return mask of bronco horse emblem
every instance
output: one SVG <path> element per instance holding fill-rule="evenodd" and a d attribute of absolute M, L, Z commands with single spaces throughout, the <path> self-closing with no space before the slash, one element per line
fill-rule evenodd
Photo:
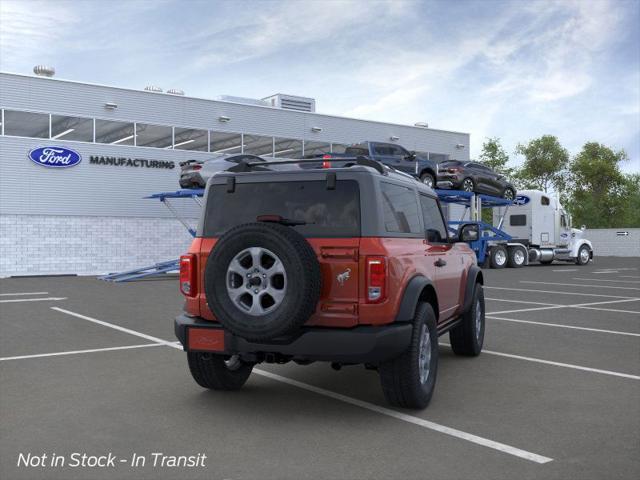
<path fill-rule="evenodd" d="M 345 281 L 349 279 L 350 277 L 351 269 L 347 268 L 344 272 L 337 275 L 336 278 L 340 286 L 344 286 Z"/>

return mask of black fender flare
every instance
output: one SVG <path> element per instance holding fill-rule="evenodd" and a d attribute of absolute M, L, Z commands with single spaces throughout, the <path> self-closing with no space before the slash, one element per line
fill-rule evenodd
<path fill-rule="evenodd" d="M 433 283 L 429 278 L 421 275 L 416 275 L 408 283 L 403 293 L 395 320 L 397 322 L 411 322 L 414 320 L 416 308 L 425 287 L 430 286 L 435 290 Z M 436 311 L 436 316 L 438 316 L 438 312 Z"/>
<path fill-rule="evenodd" d="M 481 269 L 476 265 L 472 265 L 469 269 L 467 276 L 465 290 L 464 302 L 462 312 L 464 313 L 468 312 L 471 307 L 475 285 L 477 283 L 483 284 L 483 275 Z"/>
<path fill-rule="evenodd" d="M 435 182 L 436 180 L 437 182 L 437 177 L 436 173 L 432 168 L 427 166 L 427 167 L 422 168 L 419 173 L 418 175 L 419 179 L 423 174 L 428 173 L 433 176 Z"/>

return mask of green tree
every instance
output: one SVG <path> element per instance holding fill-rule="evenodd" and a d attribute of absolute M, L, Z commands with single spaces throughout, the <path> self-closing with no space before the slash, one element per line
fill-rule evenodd
<path fill-rule="evenodd" d="M 506 176 L 512 176 L 514 169 L 507 166 L 510 159 L 509 156 L 503 148 L 499 138 L 495 137 L 485 139 L 487 140 L 483 143 L 482 152 L 479 157 L 480 162 L 490 168 Z"/>
<path fill-rule="evenodd" d="M 635 222 L 638 226 L 638 186 L 640 182 L 637 175 L 630 175 L 626 176 L 621 172 L 619 164 L 627 159 L 627 155 L 623 150 L 617 151 L 596 142 L 588 142 L 572 160 L 569 166 L 567 201 L 566 206 L 572 214 L 576 225 L 584 224 L 592 228 L 598 228 L 631 226 Z"/>
<path fill-rule="evenodd" d="M 565 188 L 565 171 L 569 161 L 569 152 L 563 148 L 556 137 L 551 135 L 544 135 L 539 138 L 531 140 L 526 144 L 519 144 L 516 148 L 516 153 L 525 156 L 524 163 L 517 173 L 516 178 L 519 187 L 540 189 L 546 192 L 552 187 L 559 193 Z"/>

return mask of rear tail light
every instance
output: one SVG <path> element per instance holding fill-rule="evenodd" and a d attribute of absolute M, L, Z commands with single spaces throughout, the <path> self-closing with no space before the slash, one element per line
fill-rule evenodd
<path fill-rule="evenodd" d="M 460 171 L 462 169 L 458 168 L 450 168 L 446 170 L 450 173 L 456 173 Z"/>
<path fill-rule="evenodd" d="M 386 299 L 387 267 L 387 262 L 385 257 L 377 256 L 368 256 L 366 259 L 366 287 L 367 303 L 380 303 Z"/>
<path fill-rule="evenodd" d="M 180 273 L 179 277 L 180 285 L 180 290 L 185 296 L 194 297 L 197 295 L 197 271 L 196 256 L 193 254 L 188 254 L 180 256 Z"/>
<path fill-rule="evenodd" d="M 325 169 L 331 168 L 331 162 L 328 160 L 332 158 L 332 156 L 328 154 L 326 154 L 322 156 L 323 160 L 322 164 L 322 168 Z"/>

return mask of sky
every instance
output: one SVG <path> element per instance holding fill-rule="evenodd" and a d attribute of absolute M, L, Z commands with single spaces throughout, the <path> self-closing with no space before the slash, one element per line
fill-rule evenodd
<path fill-rule="evenodd" d="M 545 134 L 554 134 L 573 156 L 587 140 L 626 150 L 629 157 L 622 170 L 640 173 L 640 0 L 566 0 L 456 1 L 370 0 L 366 1 L 318 0 L 259 1 L 95 0 L 58 1 L 0 0 L 0 71 L 29 74 L 35 64 L 54 65 L 58 78 L 138 89 L 153 83 L 165 89 L 180 88 L 190 96 L 209 98 L 225 95 L 262 98 L 277 92 L 316 98 L 317 112 L 401 124 L 428 123 L 430 127 L 471 133 L 471 158 L 478 156 L 486 137 L 499 137 L 516 165 L 524 159 L 514 154 L 516 145 Z"/>

